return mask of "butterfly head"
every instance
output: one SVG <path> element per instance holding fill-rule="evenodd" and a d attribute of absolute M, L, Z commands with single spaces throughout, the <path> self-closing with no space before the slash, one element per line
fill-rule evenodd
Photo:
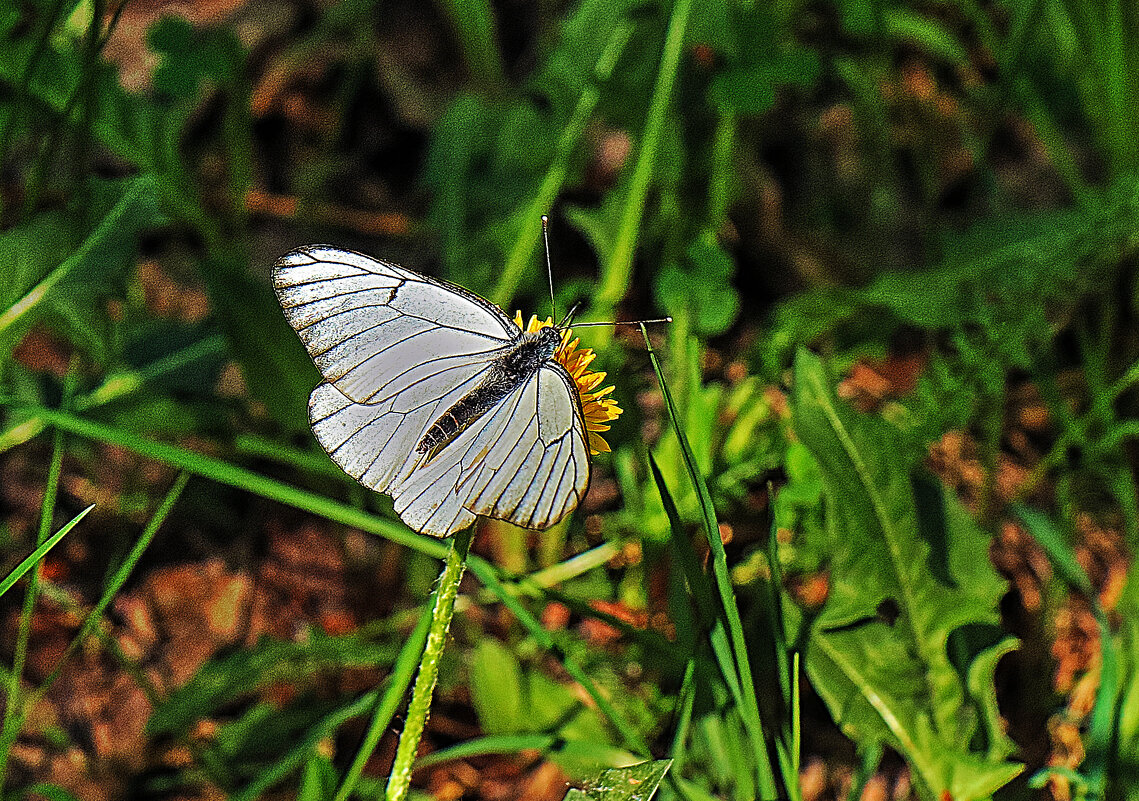
<path fill-rule="evenodd" d="M 556 352 L 560 349 L 563 343 L 563 332 L 559 328 L 552 326 L 542 327 L 534 336 L 539 344 L 540 351 L 547 359 L 552 358 Z"/>
<path fill-rule="evenodd" d="M 622 410 L 610 394 L 614 389 L 613 385 L 601 386 L 607 374 L 588 369 L 596 355 L 592 349 L 579 347 L 580 341 L 572 336 L 570 330 L 562 325 L 556 326 L 549 317 L 542 321 L 533 315 L 528 322 L 524 322 L 521 313 L 517 311 L 514 320 L 524 334 L 553 347 L 552 358 L 566 370 L 575 386 L 583 409 L 591 453 L 610 452 L 610 447 L 601 434 L 610 429 L 610 423 L 620 415 Z"/>

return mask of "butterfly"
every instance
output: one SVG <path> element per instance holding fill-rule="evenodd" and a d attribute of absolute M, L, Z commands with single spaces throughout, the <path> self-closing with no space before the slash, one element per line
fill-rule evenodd
<path fill-rule="evenodd" d="M 590 437 L 579 384 L 554 354 L 565 346 L 564 325 L 524 329 L 495 305 L 462 287 L 358 253 L 326 245 L 310 245 L 285 254 L 274 267 L 273 284 L 289 324 L 296 330 L 324 379 L 310 395 L 309 416 L 315 437 L 340 468 L 364 485 L 392 497 L 396 513 L 413 530 L 445 538 L 467 527 L 481 514 L 537 530 L 549 527 L 570 513 L 583 499 L 590 481 Z"/>

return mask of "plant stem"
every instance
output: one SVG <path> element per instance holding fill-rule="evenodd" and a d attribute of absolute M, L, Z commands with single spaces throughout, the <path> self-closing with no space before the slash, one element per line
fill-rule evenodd
<path fill-rule="evenodd" d="M 459 584 L 464 572 L 471 538 L 471 528 L 459 533 L 451 540 L 437 588 L 426 643 L 407 712 L 405 726 L 401 734 L 386 793 L 386 801 L 401 801 L 407 797 L 415 758 L 430 709 L 431 698 L 437 681 L 440 661 L 452 617 Z"/>

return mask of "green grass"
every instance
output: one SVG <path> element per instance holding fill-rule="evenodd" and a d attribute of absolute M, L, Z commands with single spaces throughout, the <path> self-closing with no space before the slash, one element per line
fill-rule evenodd
<path fill-rule="evenodd" d="M 154 709 L 143 739 L 177 745 L 189 757 L 174 770 L 119 777 L 153 794 L 214 791 L 249 799 L 286 791 L 305 798 L 404 797 L 451 762 L 553 761 L 586 798 L 804 799 L 799 776 L 810 759 L 852 776 L 851 797 L 901 759 L 916 798 L 1020 799 L 1047 782 L 1068 782 L 1078 797 L 1139 799 L 1139 606 L 1133 567 L 1139 536 L 1134 439 L 1139 430 L 1139 338 L 1135 337 L 1139 16 L 1123 2 L 937 3 L 848 0 L 812 5 L 584 0 L 501 18 L 491 3 L 441 3 L 395 29 L 382 3 L 349 0 L 297 19 L 254 48 L 236 21 L 156 20 L 145 36 L 155 64 L 146 92 L 125 88 L 105 49 L 130 8 L 98 1 L 36 0 L 0 12 L 0 466 L 13 478 L 0 538 L 12 638 L 3 670 L 0 787 L 23 794 L 18 738 L 52 753 L 85 745 L 63 726 L 32 731 L 81 651 L 135 684 Z M 292 243 L 329 240 L 440 274 L 504 306 L 545 313 L 548 296 L 538 254 L 540 214 L 552 215 L 556 307 L 584 300 L 579 320 L 672 316 L 676 322 L 642 347 L 600 327 L 579 330 L 626 411 L 607 435 L 614 452 L 593 460 L 595 494 L 576 516 L 536 538 L 491 524 L 467 547 L 411 533 L 381 500 L 344 477 L 309 435 L 305 400 L 319 376 L 271 293 L 268 266 Z M 296 638 L 228 645 L 179 687 L 160 688 L 119 644 L 116 599 L 131 599 L 158 565 L 196 557 L 206 542 L 236 571 L 254 570 L 264 536 L 298 513 L 336 549 L 351 529 L 383 541 L 389 612 L 354 631 L 325 634 L 314 620 L 295 620 Z M 1087 756 L 1045 771 L 1049 718 L 1061 721 L 1067 699 L 1045 679 L 1019 694 L 1002 675 L 1051 676 L 1056 612 L 1086 609 L 1102 648 L 1079 672 L 1097 685 L 1094 705 L 1074 725 Z M 999 574 L 986 557 L 1005 524 L 1024 526 L 1056 575 Z M 914 357 L 913 381 L 851 403 L 866 364 Z M 77 621 L 47 668 L 34 658 L 56 607 Z M 928 460 L 948 433 L 966 443 L 967 481 Z M 430 725 L 435 711 L 461 709 L 480 734 L 454 743 Z M 247 210 L 251 189 L 297 201 L 281 220 Z M 1019 607 L 1008 580 L 1035 582 L 1042 608 Z M 401 60 L 415 42 L 439 40 L 430 65 Z M 379 236 L 375 216 L 399 213 L 407 233 Z M 344 692 L 337 680 L 363 673 L 372 684 Z M 1110 561 L 1099 574 L 1080 565 L 1089 552 Z M 383 758 L 403 730 L 391 781 Z M 33 775 L 45 796 L 74 792 Z M 43 561 L 69 568 L 59 584 Z"/>

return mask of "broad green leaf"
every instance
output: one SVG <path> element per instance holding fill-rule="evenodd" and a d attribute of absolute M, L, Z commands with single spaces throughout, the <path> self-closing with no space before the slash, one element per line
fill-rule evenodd
<path fill-rule="evenodd" d="M 658 760 L 651 762 L 646 762 L 624 768 L 609 769 L 602 772 L 595 781 L 591 782 L 584 788 L 570 790 L 565 797 L 566 801 L 648 801 L 652 798 L 672 763 L 672 760 Z"/>
<path fill-rule="evenodd" d="M 985 631 L 989 641 L 996 639 L 999 621 L 998 604 L 1007 587 L 987 561 L 988 539 L 954 497 L 933 482 L 912 480 L 919 454 L 906 448 L 897 429 L 880 418 L 858 414 L 837 401 L 822 361 L 805 350 L 796 356 L 793 416 L 796 433 L 819 465 L 823 480 L 827 522 L 831 537 L 831 590 L 824 609 L 811 621 L 805 663 L 811 680 L 846 733 L 861 744 L 887 743 L 905 756 L 924 790 L 934 799 L 946 793 L 961 801 L 987 797 L 1018 774 L 1024 766 L 1005 760 L 1007 748 L 974 749 L 983 722 L 996 713 L 991 697 L 977 684 L 991 679 L 991 664 L 982 664 L 972 676 L 967 675 L 981 645 L 960 639 L 969 630 Z M 950 659 L 949 644 L 955 635 L 967 654 Z"/>

